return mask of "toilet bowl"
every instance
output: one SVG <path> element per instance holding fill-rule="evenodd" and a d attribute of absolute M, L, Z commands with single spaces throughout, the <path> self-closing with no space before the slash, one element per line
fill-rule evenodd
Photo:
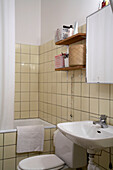
<path fill-rule="evenodd" d="M 52 154 L 40 155 L 27 158 L 19 162 L 18 166 L 17 167 L 18 170 L 61 170 L 59 169 L 66 170 L 68 167 L 73 168 L 79 168 L 85 166 L 87 163 L 86 154 L 86 150 L 85 150 L 77 145 L 74 144 L 58 130 L 56 132 L 55 130 L 54 136 L 55 154 Z"/>

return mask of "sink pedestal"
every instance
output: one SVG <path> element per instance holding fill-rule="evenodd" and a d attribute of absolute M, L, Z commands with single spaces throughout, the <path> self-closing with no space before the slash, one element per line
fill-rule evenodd
<path fill-rule="evenodd" d="M 94 154 L 89 154 L 89 162 L 87 170 L 100 170 L 94 163 Z"/>

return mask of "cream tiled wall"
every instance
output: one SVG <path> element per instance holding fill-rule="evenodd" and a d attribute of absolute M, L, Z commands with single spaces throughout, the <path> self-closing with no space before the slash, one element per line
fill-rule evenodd
<path fill-rule="evenodd" d="M 49 42 L 40 46 L 40 52 L 39 47 L 35 46 L 28 45 L 16 44 L 16 66 L 15 70 L 16 74 L 15 79 L 15 119 L 30 118 L 34 118 L 39 117 L 51 123 L 56 124 L 61 122 L 70 121 L 95 120 L 99 118 L 100 114 L 106 114 L 108 117 L 108 124 L 113 124 L 113 85 L 107 84 L 85 84 L 85 69 L 67 72 L 55 71 L 54 64 L 54 56 L 62 52 L 66 52 L 66 46 L 55 46 L 54 41 L 49 41 Z M 16 132 L 12 133 L 8 133 L 0 134 L 0 170 L 16 170 L 17 165 L 20 160 L 30 156 L 34 155 L 34 153 L 22 154 L 16 154 Z M 101 170 L 108 170 L 109 160 L 109 149 L 107 149 L 102 152 L 102 156 L 95 156 L 95 162 L 100 166 Z M 53 144 L 52 136 L 54 129 L 52 130 L 46 130 L 45 132 L 44 153 L 51 153 L 54 151 Z M 85 26 L 79 28 L 79 32 L 85 32 Z M 113 165 L 113 147 L 111 156 Z"/>
<path fill-rule="evenodd" d="M 56 124 L 62 122 L 71 121 L 94 120 L 98 120 L 98 119 L 101 114 L 106 114 L 108 117 L 108 121 L 107 119 L 108 124 L 112 124 L 113 126 L 113 85 L 109 84 L 88 84 L 85 82 L 85 78 L 86 70 L 84 69 L 66 72 L 67 71 L 55 71 L 54 56 L 59 54 L 62 52 L 66 52 L 66 47 L 64 46 L 55 46 L 54 41 L 49 41 L 49 42 L 40 46 L 39 70 L 39 117 L 51 123 Z M 108 170 L 109 162 L 109 150 L 107 149 L 102 152 L 102 157 L 98 156 L 95 158 L 95 162 L 100 166 L 102 170 Z M 81 27 L 79 27 L 79 32 L 85 32 L 85 25 Z M 112 150 L 112 164 L 113 162 L 113 148 Z M 84 44 L 84 41 L 80 42 Z"/>
<path fill-rule="evenodd" d="M 38 68 L 39 52 L 39 48 L 38 46 L 26 45 L 20 44 L 16 44 L 15 62 L 15 119 L 30 118 L 34 118 L 38 117 Z"/>
<path fill-rule="evenodd" d="M 42 152 L 35 152 L 31 153 L 17 154 L 16 151 L 16 136 L 17 136 L 16 132 L 6 133 L 0 133 L 0 170 L 17 170 L 17 166 L 20 160 L 24 159 L 28 157 L 42 154 L 47 154 L 52 153 L 54 152 L 53 139 L 53 133 L 55 129 L 45 129 L 44 147 L 44 148 L 44 151 Z"/>

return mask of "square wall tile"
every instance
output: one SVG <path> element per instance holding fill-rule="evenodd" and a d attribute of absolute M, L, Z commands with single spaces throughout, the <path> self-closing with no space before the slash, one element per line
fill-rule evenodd
<path fill-rule="evenodd" d="M 109 85 L 107 84 L 100 84 L 99 87 L 99 98 L 108 99 L 109 99 L 110 95 L 109 97 Z"/>
<path fill-rule="evenodd" d="M 38 103 L 36 102 L 30 102 L 30 109 L 31 111 L 35 111 L 38 110 Z"/>
<path fill-rule="evenodd" d="M 67 107 L 72 108 L 74 107 L 74 96 L 72 97 L 73 96 L 68 96 L 68 103 Z"/>
<path fill-rule="evenodd" d="M 68 109 L 64 107 L 62 107 L 62 118 L 67 120 L 68 118 Z"/>
<path fill-rule="evenodd" d="M 62 115 L 62 110 L 61 106 L 57 106 L 57 117 L 61 117 Z"/>
<path fill-rule="evenodd" d="M 61 105 L 61 95 L 57 95 L 57 105 Z"/>
<path fill-rule="evenodd" d="M 36 74 L 30 74 L 30 82 L 37 82 L 38 84 L 38 75 Z"/>
<path fill-rule="evenodd" d="M 29 94 L 30 96 L 29 92 L 22 92 L 21 95 L 21 102 L 28 102 L 29 100 Z"/>
<path fill-rule="evenodd" d="M 100 114 L 104 114 L 108 116 L 109 116 L 109 100 L 101 100 L 100 98 L 99 103 L 99 114 L 102 115 Z"/>
<path fill-rule="evenodd" d="M 81 112 L 81 120 L 83 121 L 91 119 L 90 118 L 90 117 L 89 113 L 85 112 Z"/>
<path fill-rule="evenodd" d="M 5 133 L 4 136 L 4 145 L 12 145 L 16 144 L 16 132 L 12 132 L 14 133 Z"/>
<path fill-rule="evenodd" d="M 90 98 L 90 112 L 98 114 L 98 110 L 99 112 L 98 107 L 98 99 Z"/>
<path fill-rule="evenodd" d="M 74 109 L 82 110 L 81 109 L 81 98 L 79 97 L 74 97 Z"/>
<path fill-rule="evenodd" d="M 38 65 L 36 64 L 30 64 L 30 73 L 38 73 Z"/>
<path fill-rule="evenodd" d="M 22 111 L 21 114 L 21 118 L 29 118 L 30 113 L 28 112 L 30 111 Z"/>
<path fill-rule="evenodd" d="M 30 111 L 30 118 L 38 118 L 38 111 Z"/>
<path fill-rule="evenodd" d="M 62 83 L 62 94 L 67 94 L 68 92 L 68 84 L 66 83 Z"/>
<path fill-rule="evenodd" d="M 80 121 L 81 119 L 81 111 L 75 110 L 73 110 L 74 121 Z"/>
<path fill-rule="evenodd" d="M 90 97 L 93 97 L 98 98 L 99 96 L 99 87 L 98 86 L 100 85 L 96 84 L 90 84 Z"/>
<path fill-rule="evenodd" d="M 61 85 L 61 83 L 57 83 L 57 88 L 56 86 L 57 92 L 57 93 L 61 94 L 61 88 L 62 90 Z"/>
<path fill-rule="evenodd" d="M 7 159 L 3 161 L 3 164 L 4 170 L 15 170 L 15 158 L 11 159 Z"/>
<path fill-rule="evenodd" d="M 57 120 L 56 116 L 52 116 L 51 119 L 52 124 L 56 125 Z"/>
<path fill-rule="evenodd" d="M 29 52 L 29 48 L 30 46 L 29 45 L 25 45 L 21 44 L 21 53 L 25 54 L 23 53 L 28 54 L 29 54 L 30 50 Z"/>
<path fill-rule="evenodd" d="M 82 111 L 90 112 L 89 111 L 89 98 L 83 98 L 82 96 Z"/>
<path fill-rule="evenodd" d="M 56 105 L 52 105 L 51 110 L 52 108 L 51 113 L 52 115 L 56 116 L 57 111 L 56 108 L 57 108 Z"/>
<path fill-rule="evenodd" d="M 62 95 L 62 106 L 63 106 L 67 107 L 68 101 L 68 97 L 66 95 Z"/>
<path fill-rule="evenodd" d="M 56 94 L 52 94 L 52 104 L 56 104 L 57 102 L 57 98 Z"/>
<path fill-rule="evenodd" d="M 11 145 L 13 146 L 5 146 L 4 149 L 4 159 L 8 158 L 12 158 L 15 157 L 16 150 L 15 149 L 15 145 Z"/>
<path fill-rule="evenodd" d="M 31 92 L 30 95 L 30 101 L 38 101 L 38 92 Z M 41 95 L 42 95 L 42 94 L 41 93 Z"/>
<path fill-rule="evenodd" d="M 47 97 L 48 101 L 48 103 L 51 103 L 52 99 L 52 95 L 48 93 Z"/>
<path fill-rule="evenodd" d="M 33 92 L 38 92 L 38 84 L 36 83 L 30 83 L 30 91 Z"/>
<path fill-rule="evenodd" d="M 81 83 L 73 83 L 72 88 L 73 86 L 73 91 L 74 95 L 79 96 L 81 96 Z"/>
<path fill-rule="evenodd" d="M 38 55 L 31 55 L 30 58 L 30 63 L 38 64 Z"/>
<path fill-rule="evenodd" d="M 27 83 L 21 83 L 21 92 L 28 92 L 29 90 L 29 84 Z"/>
<path fill-rule="evenodd" d="M 29 63 L 30 58 L 29 60 L 29 54 L 21 54 L 21 63 Z"/>
<path fill-rule="evenodd" d="M 68 83 L 68 95 L 71 95 L 72 91 L 72 83 Z"/>
<path fill-rule="evenodd" d="M 29 111 L 29 102 L 21 102 L 21 111 Z"/>
<path fill-rule="evenodd" d="M 89 97 L 89 84 L 85 83 L 82 83 L 82 96 L 87 97 Z"/>
<path fill-rule="evenodd" d="M 30 68 L 29 64 L 27 64 L 21 63 L 21 72 L 24 73 L 29 73 L 30 69 Z"/>
<path fill-rule="evenodd" d="M 39 54 L 39 47 L 37 46 L 32 45 L 31 47 L 30 45 L 30 53 L 33 54 Z"/>
<path fill-rule="evenodd" d="M 29 81 L 29 74 L 27 73 L 22 73 L 21 76 L 21 82 L 24 83 L 29 83 L 30 79 Z"/>

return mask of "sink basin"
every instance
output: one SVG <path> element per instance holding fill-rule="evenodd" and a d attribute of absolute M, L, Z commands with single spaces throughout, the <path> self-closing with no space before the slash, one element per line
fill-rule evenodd
<path fill-rule="evenodd" d="M 73 122 L 59 123 L 57 126 L 60 131 L 71 140 L 75 143 L 83 147 L 88 150 L 100 150 L 104 148 L 111 147 L 113 147 L 113 126 L 108 126 L 108 128 L 101 128 L 100 125 L 95 125 L 94 126 L 93 121 L 79 121 L 77 122 Z"/>

